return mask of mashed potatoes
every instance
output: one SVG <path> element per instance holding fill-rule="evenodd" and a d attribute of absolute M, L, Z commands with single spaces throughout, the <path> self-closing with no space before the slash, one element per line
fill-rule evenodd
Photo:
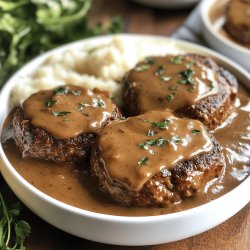
<path fill-rule="evenodd" d="M 85 42 L 81 47 L 77 47 L 72 46 L 59 53 L 52 53 L 47 59 L 32 75 L 18 79 L 15 87 L 12 92 L 11 105 L 17 105 L 33 93 L 43 89 L 51 89 L 60 85 L 72 84 L 92 89 L 97 88 L 110 93 L 110 97 L 120 106 L 121 100 L 122 86 L 120 82 L 124 74 L 133 67 L 141 60 L 147 56 L 152 55 L 176 54 L 181 52 L 172 43 L 167 43 L 160 39 L 153 38 L 146 39 L 143 45 L 139 40 L 126 38 L 118 35 L 110 39 L 104 39 L 102 43 L 94 44 L 91 42 Z"/>

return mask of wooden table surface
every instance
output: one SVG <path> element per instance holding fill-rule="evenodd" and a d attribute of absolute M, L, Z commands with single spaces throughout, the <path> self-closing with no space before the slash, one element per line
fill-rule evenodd
<path fill-rule="evenodd" d="M 224 249 L 229 250 L 231 249 L 250 250 L 250 204 L 249 204 L 237 214 L 227 221 L 220 225 L 206 232 L 196 236 L 176 242 L 161 245 L 137 247 L 132 247 L 107 245 L 86 240 L 73 236 L 59 230 L 43 221 L 34 214 L 27 208 L 23 205 L 23 216 L 30 224 L 33 232 L 26 242 L 26 246 L 27 250 L 54 250 L 58 249 L 62 250 L 99 249 L 104 249 L 130 250 L 134 249 L 147 250 L 162 250 L 166 249 L 181 250 L 189 249 L 195 250 Z M 92 25 L 98 22 L 109 22 L 111 16 L 119 14 L 123 17 L 125 24 L 125 32 L 130 33 L 140 33 L 149 34 L 168 35 L 172 34 L 178 27 L 180 27 L 192 9 L 180 10 L 159 10 L 141 6 L 130 1 L 123 0 L 113 1 L 95 0 L 89 16 L 89 20 Z M 16 198 L 0 175 L 0 190 L 7 199 L 15 202 Z M 245 196 L 250 194 L 241 194 Z"/>

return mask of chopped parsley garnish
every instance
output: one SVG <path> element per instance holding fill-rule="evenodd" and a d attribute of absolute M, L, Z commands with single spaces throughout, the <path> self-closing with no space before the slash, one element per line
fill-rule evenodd
<path fill-rule="evenodd" d="M 71 90 L 71 93 L 76 96 L 80 96 L 81 95 L 81 91 L 80 90 L 78 91 Z"/>
<path fill-rule="evenodd" d="M 150 67 L 150 65 L 144 64 L 140 65 L 139 65 L 134 68 L 135 71 L 140 72 L 148 70 Z"/>
<path fill-rule="evenodd" d="M 195 64 L 196 66 L 196 62 L 195 61 L 191 61 L 185 64 L 186 68 L 192 68 Z"/>
<path fill-rule="evenodd" d="M 177 56 L 170 59 L 170 61 L 171 63 L 176 64 L 182 64 L 183 60 L 183 56 Z"/>
<path fill-rule="evenodd" d="M 182 140 L 178 135 L 176 135 L 171 138 L 171 142 L 176 143 L 174 144 L 179 144 L 183 141 Z"/>
<path fill-rule="evenodd" d="M 178 87 L 176 86 L 169 86 L 168 88 L 169 90 L 174 91 L 178 89 Z"/>
<path fill-rule="evenodd" d="M 54 93 L 57 95 L 67 95 L 69 93 L 69 89 L 64 87 L 60 87 L 56 89 L 55 88 Z"/>
<path fill-rule="evenodd" d="M 198 135 L 201 131 L 197 129 L 193 129 L 192 132 L 192 134 Z"/>
<path fill-rule="evenodd" d="M 140 166 L 145 165 L 147 165 L 148 157 L 144 157 L 138 161 L 138 165 Z"/>
<path fill-rule="evenodd" d="M 57 103 L 57 101 L 56 100 L 48 99 L 50 100 L 46 100 L 46 103 L 47 107 L 50 107 Z"/>
<path fill-rule="evenodd" d="M 63 111 L 59 112 L 55 111 L 51 111 L 51 113 L 55 116 L 64 116 L 70 113 L 72 112 L 67 111 Z"/>
<path fill-rule="evenodd" d="M 161 129 L 166 129 L 167 125 L 169 124 L 171 120 L 170 119 L 166 119 L 166 120 L 158 122 L 152 122 L 153 127 L 157 127 Z"/>
<path fill-rule="evenodd" d="M 162 147 L 168 143 L 169 142 L 162 137 L 159 138 L 154 140 L 148 140 L 144 142 L 138 144 L 139 147 L 146 149 L 148 149 L 148 147 L 153 146 L 155 146 Z"/>
<path fill-rule="evenodd" d="M 79 103 L 79 106 L 75 108 L 75 110 L 80 111 L 81 111 L 85 108 L 91 106 L 89 104 L 85 103 Z"/>
<path fill-rule="evenodd" d="M 154 59 L 150 57 L 146 57 L 144 61 L 145 64 L 154 65 L 155 64 L 155 60 Z"/>
<path fill-rule="evenodd" d="M 95 106 L 101 107 L 105 107 L 105 103 L 102 99 L 98 98 L 94 98 L 94 106 L 97 107 Z"/>
<path fill-rule="evenodd" d="M 55 88 L 54 93 L 57 95 L 66 95 L 70 93 L 76 96 L 80 96 L 81 92 L 80 90 L 71 90 L 67 87 L 60 87 L 56 89 Z"/>
<path fill-rule="evenodd" d="M 195 81 L 193 77 L 194 71 L 190 69 L 186 69 L 188 70 L 185 70 L 181 72 L 180 73 L 180 74 L 182 78 L 178 83 L 183 85 L 188 84 L 194 84 L 194 80 Z"/>
<path fill-rule="evenodd" d="M 170 76 L 161 76 L 160 78 L 161 80 L 166 82 L 167 81 L 171 80 L 173 78 Z"/>
<path fill-rule="evenodd" d="M 155 132 L 152 130 L 148 130 L 147 135 L 148 136 L 150 137 L 155 135 Z"/>
<path fill-rule="evenodd" d="M 195 89 L 192 87 L 191 87 L 187 89 L 188 92 L 193 93 Z"/>
<path fill-rule="evenodd" d="M 173 93 L 171 94 L 170 94 L 166 96 L 166 100 L 169 102 L 173 100 L 174 99 L 174 95 L 176 94 Z"/>
<path fill-rule="evenodd" d="M 161 65 L 162 66 L 159 66 L 155 72 L 155 75 L 159 76 L 163 75 L 163 74 L 165 71 L 165 67 Z"/>

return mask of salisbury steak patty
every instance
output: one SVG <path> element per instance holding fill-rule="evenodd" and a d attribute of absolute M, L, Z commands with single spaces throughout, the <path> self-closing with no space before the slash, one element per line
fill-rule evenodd
<path fill-rule="evenodd" d="M 217 65 L 212 59 L 199 55 L 190 54 L 192 55 L 167 56 L 163 57 L 153 57 L 147 58 L 126 74 L 123 81 L 125 85 L 124 96 L 124 108 L 126 113 L 131 116 L 141 114 L 150 110 L 168 110 L 182 117 L 186 117 L 200 120 L 210 129 L 214 129 L 224 121 L 230 113 L 237 91 L 237 81 L 235 77 L 227 71 Z"/>
<path fill-rule="evenodd" d="M 228 4 L 226 11 L 226 20 L 225 27 L 228 33 L 234 38 L 238 41 L 244 44 L 249 44 L 250 46 L 250 1 L 248 0 L 231 0 Z"/>
<path fill-rule="evenodd" d="M 58 163 L 69 162 L 81 162 L 88 154 L 100 129 L 107 124 L 110 120 L 115 119 L 118 115 L 118 111 L 114 104 L 105 96 L 101 94 L 96 94 L 86 89 L 74 86 L 65 86 L 52 90 L 44 91 L 40 91 L 34 94 L 23 103 L 23 107 L 18 108 L 14 114 L 13 119 L 13 127 L 15 143 L 22 153 L 22 157 L 32 157 L 41 159 L 54 161 Z"/>
<path fill-rule="evenodd" d="M 152 111 L 143 115 L 135 117 L 129 118 L 125 121 L 117 121 L 113 122 L 104 128 L 92 150 L 91 161 L 91 168 L 92 174 L 98 178 L 100 187 L 104 191 L 120 202 L 127 205 L 143 207 L 150 206 L 166 206 L 179 202 L 184 198 L 193 196 L 198 192 L 202 192 L 205 185 L 211 180 L 220 176 L 223 166 L 223 158 L 220 147 L 212 135 L 208 133 L 203 125 L 198 121 L 188 119 L 178 118 L 167 112 Z"/>

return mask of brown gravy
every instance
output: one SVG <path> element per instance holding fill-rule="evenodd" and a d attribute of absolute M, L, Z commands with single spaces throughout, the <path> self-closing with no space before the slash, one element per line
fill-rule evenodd
<path fill-rule="evenodd" d="M 192 105 L 199 100 L 207 96 L 218 93 L 218 83 L 217 81 L 218 77 L 217 73 L 213 71 L 209 68 L 197 62 L 190 58 L 181 55 L 177 56 L 172 56 L 168 55 L 163 57 L 148 57 L 142 62 L 141 62 L 132 70 L 126 75 L 126 81 L 132 83 L 134 91 L 138 96 L 138 104 L 140 108 L 140 113 L 144 113 L 151 110 L 166 110 L 172 112 L 177 110 L 183 107 Z"/>
<path fill-rule="evenodd" d="M 106 214 L 129 216 L 142 216 L 166 214 L 184 210 L 198 206 L 213 200 L 228 192 L 238 185 L 248 177 L 250 173 L 250 134 L 249 130 L 250 122 L 250 100 L 247 96 L 247 93 L 241 89 L 239 96 L 236 102 L 236 108 L 228 120 L 224 124 L 214 131 L 214 135 L 223 148 L 226 164 L 226 168 L 222 177 L 216 182 L 212 182 L 207 184 L 205 189 L 194 197 L 186 199 L 179 204 L 165 208 L 139 208 L 127 207 L 116 203 L 98 189 L 95 180 L 90 179 L 87 170 L 89 166 L 77 166 L 69 164 L 57 164 L 45 161 L 33 159 L 22 159 L 21 154 L 16 147 L 12 138 L 12 132 L 10 127 L 8 127 L 11 116 L 6 120 L 5 127 L 2 134 L 2 145 L 8 159 L 18 172 L 22 176 L 35 187 L 50 196 L 58 200 L 76 207 L 95 212 Z"/>
<path fill-rule="evenodd" d="M 139 116 L 129 118 L 123 121 L 116 121 L 104 128 L 101 135 L 98 140 L 98 144 L 100 149 L 100 160 L 104 165 L 110 178 L 122 183 L 128 190 L 139 191 L 148 180 L 164 169 L 172 169 L 178 162 L 189 160 L 203 153 L 209 153 L 213 148 L 213 144 L 207 131 L 202 123 L 197 120 L 179 118 L 175 117 L 172 113 L 160 111 L 150 111 Z"/>
<path fill-rule="evenodd" d="M 75 137 L 83 133 L 94 133 L 98 132 L 101 126 L 112 114 L 114 107 L 110 99 L 101 93 L 97 94 L 84 88 L 71 85 L 57 88 L 53 90 L 42 90 L 30 96 L 23 104 L 23 106 L 25 117 L 29 119 L 34 126 L 43 128 L 56 138 L 65 139 Z"/>

